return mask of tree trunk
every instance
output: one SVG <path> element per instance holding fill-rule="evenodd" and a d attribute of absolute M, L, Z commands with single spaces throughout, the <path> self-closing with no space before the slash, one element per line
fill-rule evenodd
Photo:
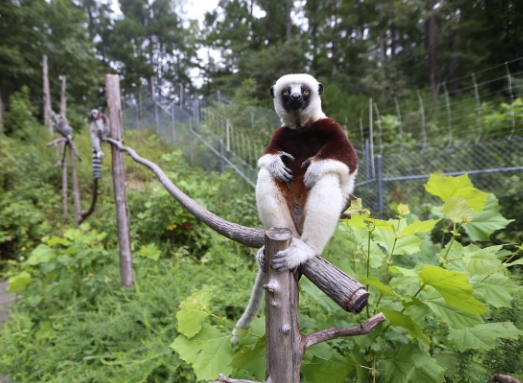
<path fill-rule="evenodd" d="M 69 151 L 70 153 L 70 160 L 72 179 L 73 194 L 73 198 L 75 210 L 75 221 L 78 225 L 82 218 L 82 213 L 80 195 L 78 179 L 75 162 L 75 155 L 71 147 Z"/>
<path fill-rule="evenodd" d="M 437 83 L 437 60 L 436 43 L 437 29 L 436 21 L 434 13 L 435 0 L 429 0 L 427 9 L 430 14 L 426 22 L 426 30 L 427 42 L 428 58 L 429 72 L 428 77 L 429 85 L 431 89 L 433 95 L 436 95 L 438 90 Z"/>
<path fill-rule="evenodd" d="M 132 286 L 134 281 L 134 273 L 132 259 L 129 216 L 126 192 L 126 178 L 124 166 L 124 156 L 114 145 L 111 149 L 112 155 L 112 160 L 113 182 L 117 217 L 118 235 L 120 250 L 120 258 L 121 280 L 122 285 L 128 287 Z M 111 137 L 119 141 L 123 141 L 123 134 L 122 117 L 119 79 L 118 75 L 106 75 L 106 89 L 111 133 Z"/>
<path fill-rule="evenodd" d="M 43 57 L 43 94 L 44 98 L 43 102 L 44 114 L 44 124 L 49 127 L 49 132 L 52 137 L 53 134 L 53 126 L 51 118 L 52 113 L 50 93 L 50 90 L 48 74 L 48 62 L 47 57 L 45 54 Z"/>
<path fill-rule="evenodd" d="M 67 216 L 68 212 L 68 190 L 67 169 L 67 163 L 64 156 L 62 158 L 62 196 L 63 214 L 64 220 Z M 63 140 L 63 150 L 65 151 L 67 148 L 67 141 Z M 69 152 L 72 152 L 71 148 Z"/>
<path fill-rule="evenodd" d="M 62 75 L 62 80 L 61 95 L 60 110 L 60 114 L 66 117 L 66 109 L 67 105 L 66 92 L 66 76 L 64 75 Z"/>

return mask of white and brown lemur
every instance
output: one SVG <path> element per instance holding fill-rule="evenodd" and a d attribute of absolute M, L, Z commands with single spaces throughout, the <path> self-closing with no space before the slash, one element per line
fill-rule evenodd
<path fill-rule="evenodd" d="M 276 130 L 258 163 L 260 169 L 256 186 L 256 198 L 259 217 L 265 229 L 276 227 L 285 227 L 291 229 L 293 238 L 289 248 L 276 254 L 271 263 L 270 267 L 279 272 L 290 269 L 294 269 L 316 255 L 320 255 L 336 228 L 340 215 L 347 207 L 358 169 L 358 157 L 342 128 L 335 120 L 326 117 L 322 110 L 320 97 L 324 87 L 312 76 L 305 74 L 290 74 L 280 78 L 270 90 L 275 109 L 281 120 L 282 126 Z M 248 328 L 261 306 L 263 292 L 262 287 L 265 282 L 264 270 L 265 266 L 264 251 L 262 247 L 255 256 L 260 266 L 248 306 L 240 319 L 236 324 L 236 328 Z M 237 339 L 239 332 L 235 328 L 232 341 Z"/>

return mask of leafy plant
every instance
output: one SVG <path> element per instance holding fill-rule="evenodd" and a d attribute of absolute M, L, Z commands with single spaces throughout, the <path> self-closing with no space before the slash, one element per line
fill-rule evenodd
<path fill-rule="evenodd" d="M 473 243 L 465 246 L 458 240 L 466 232 L 472 240 L 480 240 L 511 222 L 501 217 L 496 198 L 475 188 L 467 176 L 449 177 L 433 174 L 425 186 L 427 191 L 441 199 L 443 205 L 432 208 L 433 218 L 421 221 L 403 203 L 396 207 L 396 218 L 385 220 L 371 218 L 359 200 L 351 205 L 352 218 L 341 225 L 324 255 L 342 269 L 367 285 L 371 295 L 366 311 L 361 315 L 350 318 L 303 277 L 301 284 L 300 320 L 303 329 L 314 330 L 327 327 L 349 326 L 365 321 L 372 313 L 383 312 L 389 320 L 369 335 L 339 340 L 313 347 L 306 354 L 301 371 L 306 382 L 344 382 L 349 375 L 353 381 L 421 382 L 461 381 L 460 372 L 474 364 L 476 373 L 467 379 L 471 382 L 484 382 L 489 372 L 523 374 L 521 369 L 509 371 L 489 370 L 485 353 L 494 351 L 501 340 L 517 342 L 523 333 L 507 316 L 497 321 L 496 310 L 513 307 L 513 296 L 519 296 L 520 287 L 511 277 L 509 268 L 523 263 L 523 259 L 515 259 L 523 246 L 509 252 L 501 245 L 482 248 Z M 199 380 L 216 379 L 218 373 L 230 373 L 234 376 L 264 380 L 264 345 L 263 330 L 256 325 L 246 333 L 237 349 L 229 347 L 231 325 L 225 318 L 214 315 L 210 308 L 211 297 L 209 292 L 201 291 L 184 300 L 177 315 L 179 335 L 170 346 L 191 366 Z M 441 238 L 434 244 L 429 239 L 437 229 Z M 461 368 L 452 361 L 460 360 Z M 513 355 L 514 360 L 522 355 Z"/>

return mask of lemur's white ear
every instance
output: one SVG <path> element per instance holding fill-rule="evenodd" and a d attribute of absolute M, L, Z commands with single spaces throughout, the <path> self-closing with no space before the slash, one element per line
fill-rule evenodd
<path fill-rule="evenodd" d="M 318 83 L 318 92 L 320 96 L 323 92 L 324 88 L 322 84 L 320 83 Z"/>
<path fill-rule="evenodd" d="M 273 99 L 274 97 L 274 87 L 273 85 L 270 89 L 270 93 Z"/>

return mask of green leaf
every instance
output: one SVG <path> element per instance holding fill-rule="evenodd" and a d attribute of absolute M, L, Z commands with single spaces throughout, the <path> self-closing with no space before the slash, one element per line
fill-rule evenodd
<path fill-rule="evenodd" d="M 161 254 L 161 252 L 154 243 L 153 243 L 146 245 L 142 245 L 139 251 L 134 253 L 136 256 L 150 259 L 156 261 L 158 260 Z"/>
<path fill-rule="evenodd" d="M 467 174 L 458 177 L 446 176 L 442 174 L 431 174 L 429 180 L 425 185 L 425 188 L 427 192 L 438 197 L 444 202 L 453 197 L 459 196 L 461 195 L 476 212 L 482 211 L 487 201 L 488 193 L 482 191 L 474 187 L 470 179 Z"/>
<path fill-rule="evenodd" d="M 405 255 L 414 254 L 420 251 L 420 246 L 423 241 L 422 239 L 416 236 L 412 235 L 413 236 L 404 236 L 398 238 L 394 247 L 393 255 Z M 375 230 L 373 233 L 374 240 L 382 246 L 384 247 L 387 254 L 390 254 L 396 238 L 394 232 L 386 230 Z"/>
<path fill-rule="evenodd" d="M 445 203 L 443 207 L 443 213 L 450 219 L 455 223 L 467 223 L 471 222 L 474 217 L 474 210 L 472 206 L 468 204 L 466 200 L 461 196 L 456 196 L 448 199 Z"/>
<path fill-rule="evenodd" d="M 354 366 L 348 363 L 347 362 L 346 358 L 341 357 L 337 352 L 333 352 L 332 358 L 328 360 L 314 356 L 309 363 L 303 363 L 300 370 L 304 376 L 307 383 L 325 383 L 327 377 L 328 383 L 342 383 L 346 381 L 346 377 L 354 370 Z"/>
<path fill-rule="evenodd" d="M 417 220 L 407 226 L 402 232 L 403 236 L 413 235 L 413 234 L 432 231 L 435 226 L 441 219 L 432 219 L 424 221 L 421 221 L 417 219 Z"/>
<path fill-rule="evenodd" d="M 404 268 L 397 266 L 390 266 L 389 269 L 392 273 L 400 273 L 408 277 L 418 277 L 419 273 L 417 270 L 410 269 Z"/>
<path fill-rule="evenodd" d="M 492 246 L 490 247 L 484 248 L 477 251 L 464 254 L 463 259 L 464 264 L 467 269 L 471 274 L 480 275 L 487 275 L 498 269 L 501 265 L 501 261 L 494 255 L 504 246 Z"/>
<path fill-rule="evenodd" d="M 24 271 L 16 275 L 12 276 L 8 278 L 8 289 L 7 287 L 8 292 L 15 293 L 21 292 L 25 290 L 27 286 L 33 279 L 30 274 Z"/>
<path fill-rule="evenodd" d="M 222 333 L 216 328 L 204 322 L 199 333 L 191 339 L 189 339 L 183 335 L 178 336 L 170 346 L 179 354 L 182 359 L 191 364 L 198 380 L 215 380 L 220 374 L 229 375 L 232 371 L 230 364 L 233 358 L 233 354 L 230 342 L 231 335 Z"/>
<path fill-rule="evenodd" d="M 367 284 L 376 287 L 380 292 L 384 294 L 389 295 L 402 299 L 400 295 L 395 292 L 391 287 L 384 284 L 377 279 L 379 278 L 373 277 L 368 277 L 370 278 L 365 278 L 359 281 L 362 284 Z"/>
<path fill-rule="evenodd" d="M 195 293 L 180 303 L 181 310 L 179 310 L 176 316 L 178 321 L 178 331 L 185 335 L 186 337 L 191 338 L 200 332 L 202 324 L 205 319 L 209 314 L 209 306 L 211 298 L 211 294 L 206 291 L 200 291 Z"/>
<path fill-rule="evenodd" d="M 65 246 L 69 246 L 71 243 L 66 238 L 58 237 L 55 236 L 45 241 L 48 246 L 54 246 L 58 244 Z"/>
<path fill-rule="evenodd" d="M 28 264 L 33 266 L 36 265 L 49 262 L 53 260 L 57 257 L 55 250 L 44 244 L 40 244 L 39 246 L 34 249 L 29 257 L 26 262 Z"/>
<path fill-rule="evenodd" d="M 454 271 L 449 271 L 437 266 L 432 266 L 428 265 L 423 267 L 419 275 L 423 282 L 435 288 L 442 296 L 449 305 L 457 307 L 474 314 L 480 314 L 488 311 L 488 308 L 472 297 L 472 287 L 468 282 L 468 278 L 467 274 Z"/>
<path fill-rule="evenodd" d="M 409 330 L 412 336 L 416 338 L 420 338 L 427 343 L 431 343 L 430 339 L 425 336 L 420 326 L 413 320 L 408 316 L 398 311 L 394 310 L 390 310 L 378 308 L 378 312 L 382 312 L 391 323 Z"/>
<path fill-rule="evenodd" d="M 405 383 L 410 382 L 437 383 L 441 383 L 445 381 L 443 373 L 444 369 L 437 364 L 436 360 L 430 357 L 430 354 L 421 350 L 416 344 L 411 343 L 402 346 L 393 354 L 391 358 L 385 361 L 385 375 L 387 378 L 387 383 Z"/>
<path fill-rule="evenodd" d="M 474 289 L 473 296 L 484 299 L 483 300 L 487 303 L 495 307 L 510 307 L 515 293 L 519 290 L 519 286 L 510 279 L 501 273 L 499 272 L 491 275 L 487 278 L 481 277 L 473 277 L 471 282 Z"/>
<path fill-rule="evenodd" d="M 403 216 L 407 215 L 411 213 L 409 206 L 405 204 L 401 203 L 397 206 L 397 210 L 400 215 Z"/>
<path fill-rule="evenodd" d="M 324 307 L 328 312 L 332 313 L 342 309 L 337 304 L 317 287 L 307 278 L 301 278 L 300 283 L 300 288 L 306 293 L 315 301 Z"/>
<path fill-rule="evenodd" d="M 454 341 L 459 351 L 463 351 L 467 349 L 486 350 L 494 348 L 496 343 L 495 342 L 497 338 L 516 339 L 521 335 L 523 335 L 523 331 L 519 330 L 510 322 L 505 322 L 501 323 L 493 323 L 481 324 L 469 329 L 457 330 L 450 329 L 449 340 Z"/>
<path fill-rule="evenodd" d="M 493 194 L 489 194 L 486 204 L 482 212 L 475 213 L 473 221 L 463 227 L 472 241 L 489 241 L 491 234 L 498 230 L 503 229 L 514 220 L 505 219 L 499 212 L 501 208 L 496 197 Z"/>
<path fill-rule="evenodd" d="M 444 322 L 454 329 L 462 329 L 472 327 L 477 325 L 483 323 L 481 316 L 460 309 L 460 308 L 448 305 L 443 298 L 437 294 L 434 294 L 426 300 L 424 302 L 435 314 L 438 317 Z"/>
<path fill-rule="evenodd" d="M 257 359 L 261 358 L 265 361 L 265 353 L 266 339 L 264 335 L 263 337 L 259 338 L 257 342 L 254 346 L 247 346 L 243 347 L 239 353 L 235 354 L 232 361 L 230 365 L 233 369 L 240 370 L 244 369 L 251 363 Z M 263 376 L 256 378 L 265 378 Z"/>

